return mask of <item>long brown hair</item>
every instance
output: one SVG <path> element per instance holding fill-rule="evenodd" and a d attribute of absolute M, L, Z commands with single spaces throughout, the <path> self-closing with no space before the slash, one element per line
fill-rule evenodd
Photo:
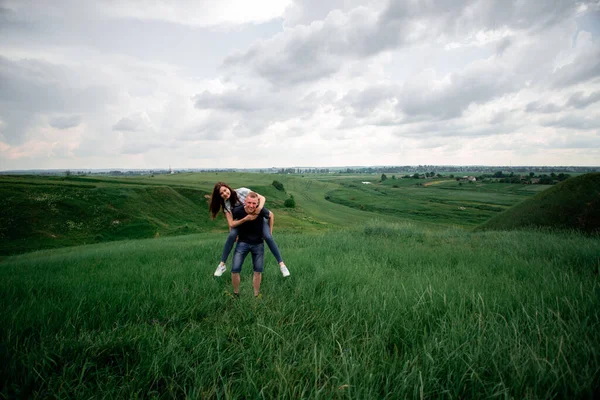
<path fill-rule="evenodd" d="M 229 202 L 232 207 L 236 205 L 239 201 L 238 197 L 237 192 L 224 182 L 217 182 L 214 187 L 211 196 L 209 203 L 209 211 L 211 215 L 211 219 L 214 219 L 220 210 L 225 210 L 225 203 L 220 194 L 220 190 L 223 186 L 229 189 L 230 193 Z"/>

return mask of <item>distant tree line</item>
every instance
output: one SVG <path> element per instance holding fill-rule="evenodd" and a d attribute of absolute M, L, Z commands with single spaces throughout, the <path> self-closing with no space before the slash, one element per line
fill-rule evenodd
<path fill-rule="evenodd" d="M 515 174 L 514 172 L 506 173 L 502 171 L 497 171 L 492 175 L 484 174 L 478 177 L 478 181 L 488 182 L 511 183 L 541 184 L 549 185 L 561 182 L 571 177 L 571 174 L 563 173 L 556 174 L 554 171 L 549 174 L 540 174 L 536 175 L 533 171 L 528 174 Z"/>

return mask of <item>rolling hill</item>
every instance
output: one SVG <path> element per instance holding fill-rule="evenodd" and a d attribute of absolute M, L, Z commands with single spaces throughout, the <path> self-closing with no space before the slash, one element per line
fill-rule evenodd
<path fill-rule="evenodd" d="M 600 173 L 591 173 L 569 179 L 534 196 L 495 216 L 479 226 L 477 230 L 509 230 L 525 228 L 546 228 L 564 230 L 576 230 L 588 233 L 598 233 L 600 229 Z"/>

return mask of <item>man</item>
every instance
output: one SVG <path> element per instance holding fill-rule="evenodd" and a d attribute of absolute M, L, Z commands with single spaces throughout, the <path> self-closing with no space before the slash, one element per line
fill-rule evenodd
<path fill-rule="evenodd" d="M 274 220 L 274 215 L 269 210 L 262 208 L 259 214 L 254 214 L 259 204 L 258 195 L 254 192 L 249 192 L 245 200 L 244 206 L 237 206 L 233 208 L 232 213 L 233 219 L 242 222 L 238 227 L 238 240 L 233 257 L 232 270 L 232 281 L 234 296 L 239 296 L 240 274 L 243 263 L 248 253 L 252 253 L 253 268 L 254 272 L 253 279 L 254 296 L 257 297 L 259 294 L 264 264 L 263 223 L 263 218 L 269 218 L 269 226 L 272 231 Z"/>

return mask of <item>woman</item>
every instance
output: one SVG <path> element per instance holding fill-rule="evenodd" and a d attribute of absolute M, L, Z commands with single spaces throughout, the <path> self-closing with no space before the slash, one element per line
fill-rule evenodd
<path fill-rule="evenodd" d="M 238 235 L 237 227 L 246 221 L 244 220 L 234 221 L 232 215 L 232 209 L 237 205 L 243 205 L 247 195 L 251 190 L 247 188 L 241 188 L 234 190 L 223 182 L 217 182 L 214 186 L 210 201 L 209 209 L 213 220 L 221 209 L 227 220 L 230 230 L 229 235 L 225 243 L 220 263 L 215 271 L 214 276 L 220 277 L 226 270 L 226 261 L 232 249 Z M 281 273 L 285 277 L 289 276 L 290 272 L 283 261 L 278 248 L 272 236 L 268 221 L 264 218 L 263 225 L 263 236 L 266 243 L 279 264 Z M 259 204 L 256 213 L 260 213 L 265 203 L 265 197 L 259 194 Z"/>

